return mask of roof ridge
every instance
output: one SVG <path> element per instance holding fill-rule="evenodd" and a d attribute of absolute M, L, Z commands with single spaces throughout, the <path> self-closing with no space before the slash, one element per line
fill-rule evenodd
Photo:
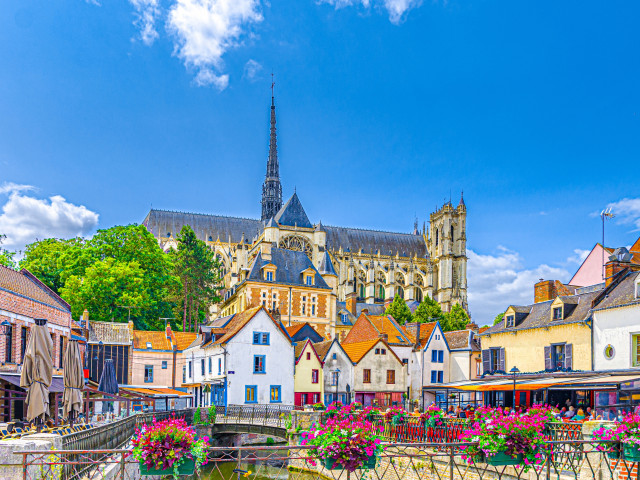
<path fill-rule="evenodd" d="M 415 237 L 419 238 L 423 235 L 416 235 L 411 233 L 397 232 L 385 230 L 378 230 L 369 228 L 351 227 L 344 227 L 333 225 L 323 225 L 323 227 L 334 228 L 348 229 L 352 230 L 372 232 L 381 233 L 385 233 L 397 235 L 404 235 L 410 237 Z"/>
<path fill-rule="evenodd" d="M 194 215 L 212 217 L 227 218 L 232 219 L 249 220 L 257 222 L 262 224 L 262 220 L 254 218 L 236 216 L 205 213 L 192 212 L 175 210 L 157 209 L 150 209 L 149 213 L 153 212 L 174 213 L 190 215 Z"/>

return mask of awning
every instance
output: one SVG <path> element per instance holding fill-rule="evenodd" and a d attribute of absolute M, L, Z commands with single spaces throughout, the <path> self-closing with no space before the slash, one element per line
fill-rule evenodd
<path fill-rule="evenodd" d="M 544 389 L 565 390 L 586 390 L 609 389 L 616 388 L 621 384 L 636 381 L 640 381 L 640 373 L 633 375 L 604 375 L 582 376 L 544 376 L 537 378 L 520 378 L 516 377 L 515 389 L 519 391 L 532 391 Z M 503 378 L 477 381 L 467 381 L 455 382 L 440 385 L 438 389 L 450 389 L 455 390 L 489 392 L 492 391 L 508 391 L 513 389 L 513 377 L 504 376 Z"/>
<path fill-rule="evenodd" d="M 60 393 L 64 392 L 64 382 L 62 376 L 55 376 L 52 378 L 52 382 L 49 388 L 49 393 Z M 4 380 L 16 386 L 20 387 L 20 374 L 0 374 L 0 379 Z"/>
<path fill-rule="evenodd" d="M 169 388 L 138 388 L 124 387 L 123 390 L 125 390 L 144 395 L 150 397 L 172 397 L 191 396 L 190 394 Z"/>

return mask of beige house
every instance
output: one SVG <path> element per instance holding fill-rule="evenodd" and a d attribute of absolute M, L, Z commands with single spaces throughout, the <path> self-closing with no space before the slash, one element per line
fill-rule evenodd
<path fill-rule="evenodd" d="M 294 396 L 296 406 L 312 405 L 323 402 L 324 396 L 324 384 L 323 369 L 324 363 L 310 339 L 307 339 L 297 344 L 295 350 Z"/>
<path fill-rule="evenodd" d="M 382 407 L 386 407 L 394 405 L 401 405 L 403 394 L 407 392 L 407 367 L 391 348 L 387 342 L 381 339 L 360 342 L 343 344 L 343 348 L 354 364 L 354 384 L 352 390 L 355 395 L 354 400 L 366 406 L 375 405 Z"/>

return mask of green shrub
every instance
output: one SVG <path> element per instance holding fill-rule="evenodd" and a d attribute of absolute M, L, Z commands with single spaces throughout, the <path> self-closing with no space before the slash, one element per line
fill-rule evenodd
<path fill-rule="evenodd" d="M 275 444 L 275 440 L 271 437 L 269 437 L 266 439 L 266 443 L 267 445 L 271 445 Z"/>
<path fill-rule="evenodd" d="M 193 424 L 196 425 L 201 423 L 201 412 L 200 407 L 197 407 L 194 413 L 193 420 Z"/>
<path fill-rule="evenodd" d="M 213 405 L 209 407 L 208 412 L 208 424 L 212 425 L 215 424 L 217 412 L 216 407 L 217 406 Z"/>

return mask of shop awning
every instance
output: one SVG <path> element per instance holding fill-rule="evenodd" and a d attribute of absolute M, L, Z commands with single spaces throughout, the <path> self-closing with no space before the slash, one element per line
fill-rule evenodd
<path fill-rule="evenodd" d="M 62 376 L 55 376 L 52 378 L 52 382 L 49 388 L 49 393 L 60 393 L 64 392 L 64 382 Z M 20 374 L 0 374 L 0 379 L 4 380 L 16 386 L 20 387 Z"/>
<path fill-rule="evenodd" d="M 163 388 L 159 387 L 153 388 L 138 388 L 126 387 L 122 389 L 129 391 L 149 397 L 171 397 L 192 396 L 185 392 L 180 391 L 169 388 Z"/>

